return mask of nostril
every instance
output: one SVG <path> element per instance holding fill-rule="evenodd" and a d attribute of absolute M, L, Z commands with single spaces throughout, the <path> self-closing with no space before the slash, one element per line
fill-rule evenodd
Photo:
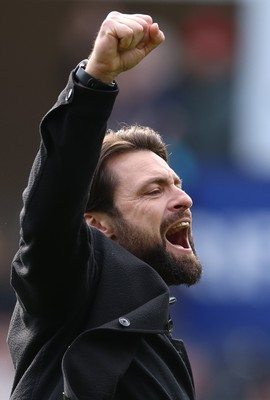
<path fill-rule="evenodd" d="M 179 204 L 174 206 L 174 211 L 181 211 L 181 213 L 187 211 L 185 210 L 189 210 L 191 207 L 185 205 L 181 205 Z"/>
<path fill-rule="evenodd" d="M 178 202 L 173 205 L 173 209 L 176 210 L 187 210 L 191 208 L 193 203 L 191 202 L 193 201 L 181 201 L 183 202 Z"/>

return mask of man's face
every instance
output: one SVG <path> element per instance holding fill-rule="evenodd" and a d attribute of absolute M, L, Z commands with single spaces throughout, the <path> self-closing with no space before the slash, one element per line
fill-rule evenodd
<path fill-rule="evenodd" d="M 182 190 L 182 184 L 180 179 L 164 160 L 151 151 L 144 150 L 119 155 L 110 160 L 108 165 L 112 172 L 118 176 L 118 184 L 115 191 L 114 204 L 120 215 L 113 217 L 114 239 L 132 253 L 155 268 L 168 285 L 183 284 L 192 285 L 200 279 L 202 267 L 196 255 L 191 232 L 192 217 L 190 209 L 193 200 Z"/>

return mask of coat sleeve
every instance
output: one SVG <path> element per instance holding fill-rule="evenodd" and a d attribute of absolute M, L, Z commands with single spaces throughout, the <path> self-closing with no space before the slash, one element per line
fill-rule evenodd
<path fill-rule="evenodd" d="M 27 187 L 23 194 L 23 207 L 20 217 L 21 232 L 19 249 L 13 260 L 11 281 L 21 304 L 28 313 L 41 314 L 55 312 L 69 307 L 82 299 L 95 277 L 95 264 L 91 248 L 91 231 L 85 223 L 83 215 L 85 210 L 91 179 L 96 165 L 107 124 L 118 90 L 110 91 L 98 91 L 85 88 L 75 83 L 73 78 L 74 70 L 70 76 L 67 86 L 60 95 L 56 104 L 44 117 L 40 125 L 41 139 L 40 147 L 32 168 Z"/>

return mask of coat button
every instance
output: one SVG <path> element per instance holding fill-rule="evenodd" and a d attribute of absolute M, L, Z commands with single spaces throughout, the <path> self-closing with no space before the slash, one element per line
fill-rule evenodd
<path fill-rule="evenodd" d="M 128 318 L 120 317 L 119 320 L 119 324 L 123 326 L 124 327 L 126 327 L 130 326 L 130 322 Z"/>
<path fill-rule="evenodd" d="M 73 93 L 73 89 L 70 89 L 66 95 L 65 98 L 66 101 L 69 101 Z"/>
<path fill-rule="evenodd" d="M 169 298 L 169 304 L 171 305 L 175 304 L 177 300 L 176 297 L 172 296 L 170 297 Z"/>
<path fill-rule="evenodd" d="M 169 319 L 166 325 L 166 329 L 170 334 L 172 332 L 173 328 L 173 323 L 172 319 Z"/>

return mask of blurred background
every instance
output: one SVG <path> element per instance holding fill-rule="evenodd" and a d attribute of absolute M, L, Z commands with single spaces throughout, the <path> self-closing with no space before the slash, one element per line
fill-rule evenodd
<path fill-rule="evenodd" d="M 194 233 L 198 253 L 204 266 L 204 274 L 201 283 L 191 288 L 171 288 L 178 301 L 173 307 L 174 335 L 184 339 L 189 352 L 196 382 L 197 400 L 270 400 L 270 320 L 269 316 L 270 296 L 270 50 L 270 4 L 269 0 L 219 1 L 91 1 L 46 0 L 32 1 L 1 1 L 0 26 L 1 66 L 0 177 L 0 399 L 8 399 L 13 375 L 13 370 L 6 342 L 7 330 L 15 300 L 9 281 L 10 264 L 18 246 L 19 234 L 19 213 L 22 205 L 21 194 L 27 182 L 28 174 L 39 143 L 38 127 L 41 117 L 53 105 L 69 74 L 79 61 L 87 57 L 99 26 L 109 11 L 150 13 L 166 34 L 166 42 L 139 66 L 118 78 L 121 92 L 108 126 L 117 129 L 124 122 L 148 125 L 158 130 L 168 144 L 171 165 L 184 180 L 184 189 L 193 197 Z"/>

